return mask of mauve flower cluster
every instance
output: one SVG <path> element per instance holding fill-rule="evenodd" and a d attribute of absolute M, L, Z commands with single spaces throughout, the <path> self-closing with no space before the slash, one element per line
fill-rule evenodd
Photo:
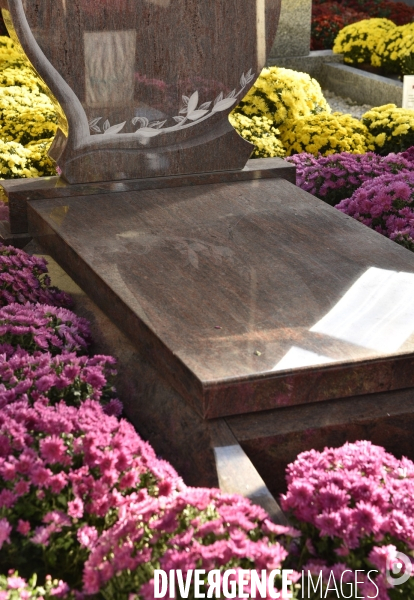
<path fill-rule="evenodd" d="M 370 567 L 379 571 L 374 580 L 380 591 L 379 599 L 390 600 L 386 590 L 391 586 L 386 580 L 387 560 L 390 567 L 397 561 L 397 550 L 408 555 L 414 550 L 414 463 L 406 458 L 399 460 L 381 448 L 365 440 L 334 449 L 325 449 L 322 453 L 312 450 L 301 454 L 287 469 L 288 491 L 282 498 L 282 508 L 291 513 L 293 522 L 304 534 L 301 540 L 303 558 L 309 562 L 304 567 L 318 570 L 325 565 L 328 573 L 333 568 L 342 573 L 345 568 L 354 570 Z M 414 597 L 414 577 L 398 588 L 404 597 Z M 364 589 L 367 597 L 373 597 L 374 586 L 366 580 Z"/>
<path fill-rule="evenodd" d="M 32 354 L 19 348 L 16 352 L 11 346 L 3 345 L 0 349 L 0 408 L 20 400 L 26 400 L 32 403 L 39 400 L 46 404 L 54 404 L 62 400 L 68 404 L 78 406 L 86 399 L 99 400 L 105 407 L 105 411 L 109 414 L 119 415 L 122 411 L 122 405 L 119 400 L 115 398 L 115 389 L 110 381 L 116 373 L 114 368 L 115 360 L 112 356 L 96 355 L 92 357 L 82 356 L 78 357 L 75 353 L 65 353 L 54 356 L 47 352 L 36 352 Z"/>
<path fill-rule="evenodd" d="M 299 187 L 333 206 L 337 205 L 340 201 L 351 196 L 364 182 L 385 174 L 395 174 L 414 171 L 414 147 L 403 153 L 393 154 L 383 157 L 371 152 L 364 154 L 352 154 L 345 152 L 324 157 L 325 156 L 316 157 L 307 153 L 298 154 L 286 159 L 297 167 L 296 183 Z"/>
<path fill-rule="evenodd" d="M 388 174 L 366 182 L 349 198 L 341 201 L 336 208 L 342 212 L 351 216 L 385 236 L 391 239 L 410 250 L 414 251 L 414 172 L 395 175 Z"/>
<path fill-rule="evenodd" d="M 13 303 L 0 309 L 0 344 L 9 344 L 15 348 L 19 347 L 30 352 L 41 351 L 47 351 L 54 355 L 64 352 L 73 352 L 85 354 L 91 341 L 89 325 L 87 320 L 76 316 L 73 312 L 67 309 L 41 304 L 34 304 L 28 303 L 24 305 Z"/>
<path fill-rule="evenodd" d="M 170 494 L 183 486 L 180 478 L 168 463 L 157 458 L 150 445 L 142 441 L 129 422 L 105 415 L 100 404 L 92 400 L 87 400 L 78 408 L 69 406 L 62 402 L 54 406 L 48 406 L 37 400 L 32 407 L 25 400 L 4 406 L 0 414 L 0 567 L 3 573 L 11 568 L 18 568 L 25 576 L 28 569 L 44 576 L 52 571 L 54 577 L 63 578 L 72 586 L 80 585 L 84 562 L 90 549 L 103 531 L 117 521 L 118 511 L 127 503 L 135 502 L 137 507 L 142 493 L 149 499 Z"/>
<path fill-rule="evenodd" d="M 34 303 L 39 302 L 50 305 L 68 307 L 72 305 L 72 301 L 70 295 L 50 285 L 50 279 L 47 274 L 46 261 L 42 258 L 31 256 L 22 250 L 13 247 L 0 244 L 0 307 L 15 302 L 23 304 L 29 301 Z"/>
<path fill-rule="evenodd" d="M 270 522 L 264 510 L 239 496 L 222 494 L 219 490 L 198 488 L 187 488 L 179 493 L 165 497 L 151 498 L 143 489 L 137 497 L 121 507 L 117 522 L 103 533 L 93 547 L 84 569 L 84 591 L 91 595 L 101 590 L 104 597 L 117 598 L 138 598 L 154 600 L 154 582 L 151 571 L 155 566 L 165 571 L 181 570 L 185 579 L 188 572 L 195 569 L 203 569 L 207 572 L 213 569 L 234 569 L 237 573 L 239 569 L 253 569 L 270 571 L 281 567 L 288 554 L 285 548 L 276 541 L 276 536 L 285 535 L 290 537 L 299 533 L 289 527 L 277 526 Z M 194 593 L 194 587 L 190 584 L 190 598 Z M 291 578 L 295 581 L 300 577 L 297 573 Z M 288 597 L 281 593 L 280 598 Z"/>
<path fill-rule="evenodd" d="M 33 575 L 28 582 L 21 577 L 17 571 L 11 571 L 6 575 L 0 575 L 0 600 L 46 600 L 60 598 L 68 598 L 69 587 L 63 581 L 54 580 L 49 576 L 47 576 L 44 585 L 37 585 L 37 576 Z"/>
<path fill-rule="evenodd" d="M 64 309 L 28 304 L 9 304 L 0 311 L 0 568 L 3 573 L 18 568 L 22 576 L 28 577 L 35 571 L 45 583 L 45 597 L 81 598 L 84 593 L 123 599 L 138 593 L 146 598 L 153 598 L 153 568 L 168 568 L 170 564 L 187 570 L 195 566 L 273 569 L 281 566 L 288 553 L 276 540 L 276 535 L 291 533 L 289 529 L 272 525 L 263 510 L 236 496 L 223 495 L 220 491 L 187 488 L 169 464 L 157 458 L 151 447 L 140 439 L 131 425 L 107 413 L 118 414 L 121 408 L 110 382 L 114 373 L 114 359 L 106 356 L 77 356 L 73 350 L 84 351 L 90 338 L 87 323 Z M 12 600 L 15 589 L 22 597 L 38 598 L 41 588 L 28 585 L 17 573 L 8 577 L 3 587 L 7 600 Z M 53 590 L 47 589 L 47 573 L 62 579 Z M 30 262 L 38 277 L 38 262 L 20 252 L 21 264 Z M 12 289 L 16 274 L 12 271 L 10 283 Z"/>

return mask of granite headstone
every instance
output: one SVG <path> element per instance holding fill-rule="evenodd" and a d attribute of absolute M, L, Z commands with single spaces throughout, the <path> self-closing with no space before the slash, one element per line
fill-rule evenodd
<path fill-rule="evenodd" d="M 11 22 L 25 52 L 64 110 L 69 129 L 60 128 L 50 152 L 69 184 L 243 169 L 254 147 L 238 135 L 228 122 L 228 114 L 251 87 L 264 65 L 276 33 L 281 0 L 78 0 L 0 0 L 6 22 Z"/>

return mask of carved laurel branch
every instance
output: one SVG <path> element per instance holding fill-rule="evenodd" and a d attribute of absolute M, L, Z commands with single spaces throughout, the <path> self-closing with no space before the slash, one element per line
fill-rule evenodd
<path fill-rule="evenodd" d="M 243 73 L 240 79 L 240 90 L 233 89 L 225 98 L 222 91 L 213 101 L 206 102 L 198 106 L 199 100 L 199 92 L 195 91 L 191 96 L 182 96 L 183 104 L 177 116 L 172 117 L 177 124 L 170 127 L 164 127 L 167 119 L 160 121 L 150 121 L 145 117 L 134 117 L 131 121 L 134 126 L 139 122 L 140 127 L 134 132 L 127 135 L 136 135 L 147 140 L 160 134 L 178 130 L 195 125 L 216 113 L 224 111 L 233 106 L 246 87 L 254 78 L 255 75 L 250 68 L 246 74 Z M 107 135 L 114 135 L 120 133 L 124 127 L 127 121 L 120 123 L 111 126 L 107 118 L 100 129 L 99 123 L 104 117 L 95 117 L 89 121 L 89 127 L 92 132 Z"/>

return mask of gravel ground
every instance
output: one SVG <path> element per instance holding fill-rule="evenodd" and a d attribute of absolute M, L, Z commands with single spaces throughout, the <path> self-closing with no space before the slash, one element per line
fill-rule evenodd
<path fill-rule="evenodd" d="M 328 90 L 324 89 L 323 93 L 329 104 L 333 112 L 341 112 L 346 114 L 350 114 L 354 117 L 360 119 L 364 113 L 371 109 L 373 107 L 367 104 L 359 105 L 355 102 L 349 98 L 343 98 Z"/>

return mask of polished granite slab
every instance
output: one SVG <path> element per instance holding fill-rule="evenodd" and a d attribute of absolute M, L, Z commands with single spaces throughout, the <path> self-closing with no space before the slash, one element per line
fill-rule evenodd
<path fill-rule="evenodd" d="M 207 184 L 261 179 L 266 178 L 283 178 L 295 184 L 296 176 L 296 167 L 282 158 L 269 158 L 249 159 L 243 169 L 235 171 L 219 171 L 207 173 L 193 173 L 188 175 L 168 176 L 118 181 L 104 181 L 96 183 L 76 184 L 70 184 L 61 177 L 55 176 L 26 179 L 3 180 L 0 184 L 0 189 L 9 207 L 10 234 L 16 234 L 28 233 L 27 213 L 27 201 L 48 198 L 68 198 L 74 196 L 93 196 L 97 194 L 125 192 L 130 191 L 200 185 Z"/>
<path fill-rule="evenodd" d="M 411 300 L 414 290 L 414 255 L 284 180 L 262 180 L 169 189 L 135 191 L 86 197 L 37 200 L 28 204 L 29 225 L 41 243 L 110 317 L 145 352 L 151 362 L 204 418 L 212 418 L 414 386 L 414 311 Z"/>

